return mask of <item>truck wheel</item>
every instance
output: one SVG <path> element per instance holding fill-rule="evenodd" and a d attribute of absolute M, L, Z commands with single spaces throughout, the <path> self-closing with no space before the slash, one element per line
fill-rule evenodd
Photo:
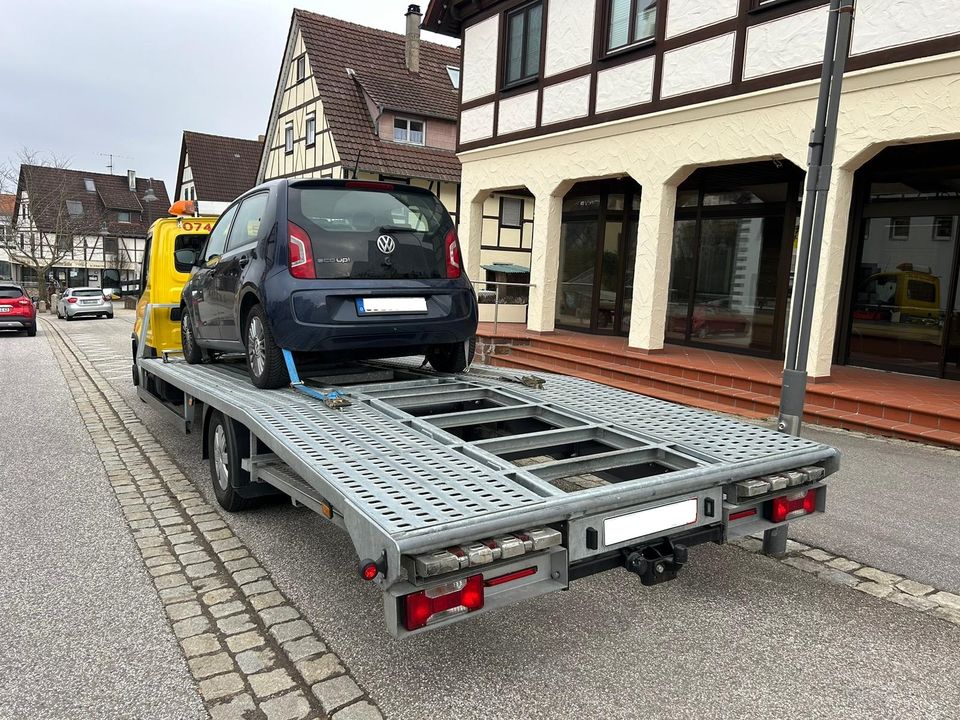
<path fill-rule="evenodd" d="M 447 373 L 459 373 L 464 371 L 473 361 L 476 345 L 476 337 L 474 336 L 465 343 L 453 343 L 439 346 L 427 352 L 426 357 L 431 366 L 438 372 Z"/>
<path fill-rule="evenodd" d="M 184 307 L 181 317 L 181 344 L 184 357 L 189 364 L 200 364 L 203 358 L 203 354 L 197 342 L 189 312 Z"/>
<path fill-rule="evenodd" d="M 289 384 L 289 378 L 281 349 L 277 345 L 267 324 L 263 306 L 256 305 L 250 311 L 246 321 L 245 339 L 248 371 L 254 385 L 263 389 L 274 389 L 283 387 Z"/>
<path fill-rule="evenodd" d="M 240 448 L 249 448 L 249 431 L 226 419 L 221 413 L 215 411 L 211 414 L 208 432 L 208 450 L 210 469 L 214 493 L 219 504 L 227 511 L 234 512 L 245 509 L 252 504 L 252 500 L 241 496 L 235 486 L 241 481 L 248 479 L 249 475 L 241 466 L 242 459 Z"/>

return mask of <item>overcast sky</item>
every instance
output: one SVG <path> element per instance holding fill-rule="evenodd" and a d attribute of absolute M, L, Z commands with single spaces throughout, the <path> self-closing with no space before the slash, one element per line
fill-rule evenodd
<path fill-rule="evenodd" d="M 127 169 L 164 180 L 171 196 L 175 188 L 181 136 L 183 129 L 248 138 L 264 134 L 293 7 L 401 33 L 405 30 L 406 0 L 19 0 L 4 8 L 0 40 L 0 164 L 15 160 L 22 147 L 68 159 L 72 168 L 106 173 L 107 158 L 100 154 L 114 153 L 114 173 L 124 175 Z M 425 33 L 424 39 L 455 45 L 453 39 Z"/>

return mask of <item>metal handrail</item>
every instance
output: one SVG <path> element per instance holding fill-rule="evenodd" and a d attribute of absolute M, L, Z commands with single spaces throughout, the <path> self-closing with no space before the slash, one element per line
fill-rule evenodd
<path fill-rule="evenodd" d="M 499 296 L 500 298 L 499 289 L 501 286 L 508 287 L 525 287 L 529 290 L 537 286 L 532 283 L 516 283 L 481 280 L 471 280 L 474 285 L 495 285 L 494 320 L 494 333 L 498 331 Z M 529 291 L 528 293 L 528 301 L 529 299 Z"/>

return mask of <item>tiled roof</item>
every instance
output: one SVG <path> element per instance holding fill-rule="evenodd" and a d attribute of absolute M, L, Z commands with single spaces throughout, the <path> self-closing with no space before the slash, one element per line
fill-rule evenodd
<path fill-rule="evenodd" d="M 176 193 L 179 198 L 182 183 L 183 149 L 188 153 L 190 166 L 198 198 L 202 201 L 215 202 L 230 202 L 255 185 L 263 146 L 261 141 L 215 135 L 189 131 L 184 131 L 183 136 L 181 158 Z"/>
<path fill-rule="evenodd" d="M 59 225 L 62 231 L 67 226 L 72 233 L 97 235 L 105 219 L 111 233 L 132 237 L 145 237 L 147 230 L 154 220 L 167 215 L 170 203 L 163 180 L 136 178 L 136 193 L 129 190 L 127 177 L 45 166 L 21 165 L 17 198 L 22 190 L 26 190 L 30 199 L 30 214 L 40 231 L 55 232 L 58 224 L 57 217 L 70 218 L 66 205 L 67 200 L 81 202 L 83 213 Z M 119 223 L 110 219 L 117 210 L 140 213 L 139 220 L 129 223 Z M 147 202 L 142 199 L 151 185 L 157 198 L 156 202 Z M 95 185 L 95 192 L 87 191 L 85 182 L 89 178 Z"/>
<path fill-rule="evenodd" d="M 457 116 L 458 95 L 447 73 L 447 66 L 460 67 L 459 49 L 421 41 L 419 74 L 412 74 L 405 67 L 405 36 L 334 19 L 297 9 L 293 12 L 301 30 L 327 120 L 344 166 L 353 167 L 360 152 L 359 168 L 388 175 L 419 177 L 457 182 L 460 178 L 460 162 L 452 150 L 399 144 L 378 138 L 362 94 L 363 89 L 377 102 L 389 109 L 454 120 Z"/>
<path fill-rule="evenodd" d="M 0 194 L 0 216 L 12 216 L 14 211 L 16 195 L 12 194 Z"/>

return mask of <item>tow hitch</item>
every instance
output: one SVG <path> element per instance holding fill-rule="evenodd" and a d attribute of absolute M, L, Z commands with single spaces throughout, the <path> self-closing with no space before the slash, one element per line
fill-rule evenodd
<path fill-rule="evenodd" d="M 649 586 L 659 584 L 676 578 L 678 572 L 688 560 L 688 549 L 686 545 L 666 540 L 656 545 L 623 549 L 625 569 L 639 576 L 643 585 Z"/>

